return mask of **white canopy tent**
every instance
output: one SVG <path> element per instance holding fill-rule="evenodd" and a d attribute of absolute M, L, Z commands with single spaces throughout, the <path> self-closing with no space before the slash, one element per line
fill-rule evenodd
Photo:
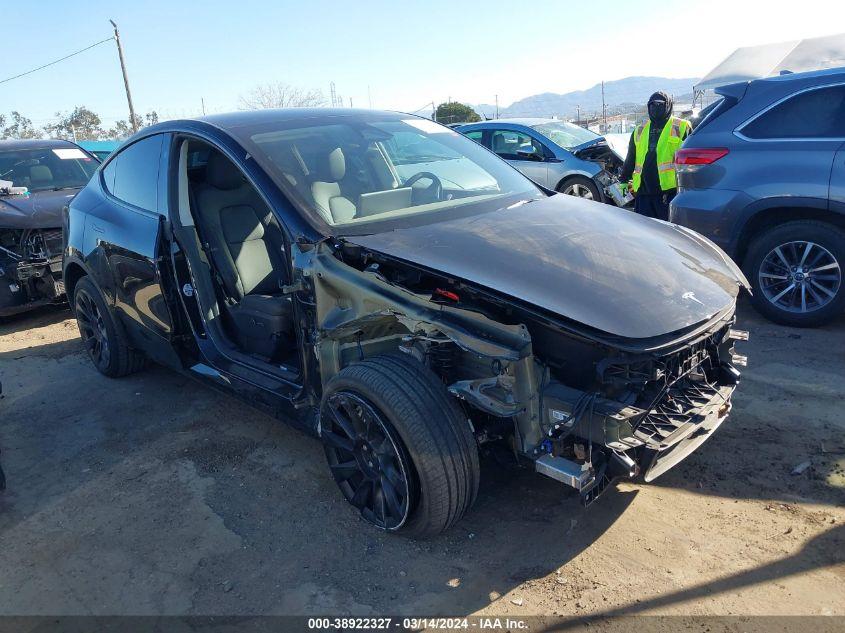
<path fill-rule="evenodd" d="M 740 48 L 735 51 L 706 75 L 694 88 L 694 92 L 698 95 L 709 89 L 736 82 L 745 81 L 779 75 L 782 71 L 801 72 L 845 66 L 845 34 Z"/>

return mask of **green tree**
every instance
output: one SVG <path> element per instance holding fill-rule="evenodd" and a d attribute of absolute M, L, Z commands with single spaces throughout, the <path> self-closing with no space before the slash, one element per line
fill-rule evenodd
<path fill-rule="evenodd" d="M 105 134 L 108 138 L 117 139 L 125 139 L 132 135 L 134 131 L 129 119 L 124 120 L 118 120 L 113 127 L 108 130 Z M 153 125 L 159 122 L 159 117 L 156 111 L 149 111 L 142 117 L 136 114 L 135 119 L 137 130 L 147 126 Z"/>
<path fill-rule="evenodd" d="M 105 134 L 101 126 L 101 120 L 98 115 L 84 106 L 77 106 L 73 111 L 64 115 L 60 112 L 55 113 L 58 121 L 51 125 L 45 126 L 44 131 L 54 138 L 64 138 L 80 140 L 98 140 Z"/>
<path fill-rule="evenodd" d="M 23 116 L 18 111 L 13 111 L 10 115 L 10 123 L 2 129 L 1 137 L 5 139 L 26 139 L 39 138 L 40 134 L 34 128 L 31 120 Z M 0 126 L 4 125 L 5 121 L 5 117 L 0 117 Z"/>
<path fill-rule="evenodd" d="M 452 123 L 464 123 L 481 121 L 481 117 L 469 106 L 459 102 L 452 101 L 439 104 L 436 109 L 436 120 L 441 123 L 447 124 Z"/>

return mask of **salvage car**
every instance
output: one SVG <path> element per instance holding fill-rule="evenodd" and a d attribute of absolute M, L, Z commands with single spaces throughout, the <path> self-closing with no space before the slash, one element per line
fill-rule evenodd
<path fill-rule="evenodd" d="M 88 181 L 100 163 L 97 159 L 71 142 L 60 140 L 16 140 L 12 141 L 0 141 L 0 317 L 22 312 L 44 304 L 63 301 L 65 295 L 61 275 L 62 247 L 61 210 Z"/>
<path fill-rule="evenodd" d="M 721 250 L 691 231 L 603 204 L 546 193 L 496 155 L 443 125 L 406 114 L 345 109 L 298 109 L 234 113 L 158 124 L 144 129 L 113 154 L 67 208 L 64 276 L 82 338 L 97 371 L 116 378 L 141 369 L 146 357 L 183 371 L 321 437 L 331 474 L 345 497 L 367 522 L 388 531 L 426 537 L 449 528 L 470 509 L 479 486 L 479 450 L 494 452 L 576 488 L 588 504 L 617 477 L 656 478 L 704 442 L 727 417 L 743 358 L 732 348 L 746 334 L 734 328 L 736 299 L 747 280 Z M 439 176 L 424 166 L 411 175 L 407 148 L 421 144 L 462 159 L 442 163 Z"/>
<path fill-rule="evenodd" d="M 631 202 L 632 198 L 621 186 L 619 179 L 624 159 L 605 138 L 589 130 L 563 120 L 536 118 L 512 118 L 461 125 L 456 129 L 508 161 L 534 182 L 547 189 L 569 195 L 624 206 Z"/>

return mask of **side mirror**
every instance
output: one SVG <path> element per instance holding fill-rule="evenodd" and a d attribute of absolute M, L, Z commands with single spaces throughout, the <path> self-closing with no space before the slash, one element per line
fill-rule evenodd
<path fill-rule="evenodd" d="M 521 158 L 526 160 L 535 161 L 540 161 L 544 160 L 542 155 L 534 146 L 529 144 L 526 144 L 519 147 L 516 151 L 517 155 Z"/>

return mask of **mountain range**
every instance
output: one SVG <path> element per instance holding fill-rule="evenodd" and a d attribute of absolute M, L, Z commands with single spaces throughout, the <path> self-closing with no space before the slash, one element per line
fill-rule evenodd
<path fill-rule="evenodd" d="M 602 111 L 602 89 L 600 83 L 588 89 L 559 94 L 548 92 L 527 97 L 499 110 L 499 117 L 548 117 L 552 116 L 571 117 L 577 116 L 579 106 L 582 118 Z M 604 83 L 605 102 L 608 109 L 615 109 L 621 106 L 642 107 L 653 92 L 661 90 L 673 96 L 676 102 L 690 101 L 692 97 L 692 88 L 697 82 L 699 78 L 688 78 L 674 79 L 662 77 L 633 76 Z M 472 106 L 479 114 L 488 118 L 494 118 L 496 109 L 492 104 L 479 104 Z"/>

